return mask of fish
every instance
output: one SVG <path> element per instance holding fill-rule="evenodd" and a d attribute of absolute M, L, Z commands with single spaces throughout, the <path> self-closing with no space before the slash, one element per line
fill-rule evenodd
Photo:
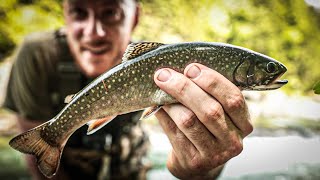
<path fill-rule="evenodd" d="M 57 115 L 50 120 L 13 138 L 9 143 L 11 147 L 23 153 L 32 154 L 36 156 L 38 167 L 45 176 L 51 178 L 57 171 L 63 149 L 68 139 L 77 129 L 88 123 L 88 134 L 91 134 L 104 126 L 118 115 L 141 110 L 151 107 L 150 111 L 142 115 L 145 117 L 151 115 L 164 105 L 168 104 L 177 103 L 177 100 L 159 88 L 155 83 L 153 79 L 154 73 L 161 68 L 171 68 L 182 73 L 185 67 L 191 63 L 200 63 L 220 73 L 242 90 L 270 90 L 277 89 L 285 85 L 288 81 L 279 79 L 287 70 L 283 64 L 276 60 L 263 54 L 256 52 L 246 48 L 225 43 L 209 42 L 188 42 L 172 44 L 166 44 L 155 42 L 141 42 L 129 44 L 123 56 L 121 63 L 102 74 L 81 90 L 74 95 L 68 96 L 65 100 L 67 104 Z"/>

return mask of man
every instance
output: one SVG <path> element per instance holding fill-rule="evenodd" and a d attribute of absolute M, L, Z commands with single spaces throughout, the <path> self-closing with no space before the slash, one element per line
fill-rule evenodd
<path fill-rule="evenodd" d="M 78 91 L 94 78 L 121 62 L 121 57 L 130 41 L 131 35 L 139 20 L 139 4 L 134 0 L 101 0 L 97 1 L 81 0 L 65 0 L 63 5 L 66 27 L 53 33 L 36 34 L 27 38 L 16 54 L 8 87 L 6 100 L 4 106 L 17 112 L 19 123 L 24 131 L 42 123 L 51 118 L 63 107 L 62 103 L 64 96 Z M 252 126 L 249 121 L 249 115 L 245 101 L 239 89 L 221 75 L 214 71 L 200 64 L 190 64 L 185 68 L 184 75 L 166 67 L 155 72 L 154 81 L 160 88 L 175 97 L 182 104 L 167 105 L 157 112 L 156 116 L 169 139 L 173 148 L 168 157 L 167 166 L 170 172 L 175 176 L 182 179 L 190 178 L 211 179 L 218 176 L 224 164 L 231 158 L 239 154 L 242 149 L 242 139 L 252 131 Z M 144 178 L 146 167 L 143 160 L 147 147 L 147 141 L 138 121 L 139 113 L 131 113 L 119 117 L 98 132 L 89 136 L 85 135 L 85 126 L 74 133 L 67 144 L 62 157 L 61 166 L 54 178 L 59 179 L 74 178 Z M 34 159 L 28 158 L 28 163 L 34 177 L 38 179 L 44 178 L 36 167 Z"/>

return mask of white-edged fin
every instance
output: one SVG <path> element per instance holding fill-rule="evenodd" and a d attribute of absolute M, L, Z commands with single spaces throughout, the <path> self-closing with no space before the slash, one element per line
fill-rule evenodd
<path fill-rule="evenodd" d="M 159 47 L 165 44 L 161 43 L 155 42 L 140 42 L 138 43 L 132 43 L 128 45 L 126 50 L 123 56 L 122 61 L 122 62 L 127 61 L 134 58 L 146 53 Z"/>
<path fill-rule="evenodd" d="M 87 131 L 87 135 L 93 134 L 94 133 L 100 129 L 113 120 L 116 116 L 109 116 L 99 119 L 89 121 L 87 124 L 89 126 Z"/>
<path fill-rule="evenodd" d="M 142 117 L 141 115 L 140 120 L 143 120 L 148 118 L 153 115 L 159 110 L 163 107 L 161 106 L 152 106 L 154 107 L 150 107 L 146 108 L 142 114 Z"/>
<path fill-rule="evenodd" d="M 64 103 L 70 103 L 73 98 L 75 95 L 76 94 L 73 94 L 66 96 L 64 100 Z"/>

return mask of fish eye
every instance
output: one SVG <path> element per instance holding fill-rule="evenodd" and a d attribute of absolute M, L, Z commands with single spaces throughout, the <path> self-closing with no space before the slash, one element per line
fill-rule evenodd
<path fill-rule="evenodd" d="M 273 62 L 269 62 L 266 67 L 266 71 L 269 73 L 275 73 L 277 69 L 277 65 Z"/>

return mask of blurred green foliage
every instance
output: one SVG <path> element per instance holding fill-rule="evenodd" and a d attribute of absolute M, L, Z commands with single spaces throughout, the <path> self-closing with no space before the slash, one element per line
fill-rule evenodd
<path fill-rule="evenodd" d="M 315 94 L 320 94 L 320 81 L 318 81 L 315 85 L 313 89 Z"/>
<path fill-rule="evenodd" d="M 268 1 L 260 0 L 200 0 L 196 1 L 188 0 L 172 0 L 168 1 L 158 0 L 141 0 L 142 8 L 142 16 L 140 23 L 134 35 L 135 40 L 157 41 L 167 43 L 187 41 L 216 41 L 229 43 L 245 47 L 263 53 L 281 61 L 287 66 L 288 70 L 284 77 L 289 80 L 289 84 L 282 88 L 288 92 L 295 93 L 307 93 L 312 92 L 315 82 L 320 79 L 319 61 L 320 57 L 320 15 L 313 8 L 308 6 L 303 0 L 272 0 Z M 0 58 L 11 53 L 15 46 L 22 40 L 25 35 L 34 31 L 47 30 L 57 28 L 63 25 L 63 18 L 61 6 L 61 1 L 51 0 L 4 0 L 0 5 Z"/>

